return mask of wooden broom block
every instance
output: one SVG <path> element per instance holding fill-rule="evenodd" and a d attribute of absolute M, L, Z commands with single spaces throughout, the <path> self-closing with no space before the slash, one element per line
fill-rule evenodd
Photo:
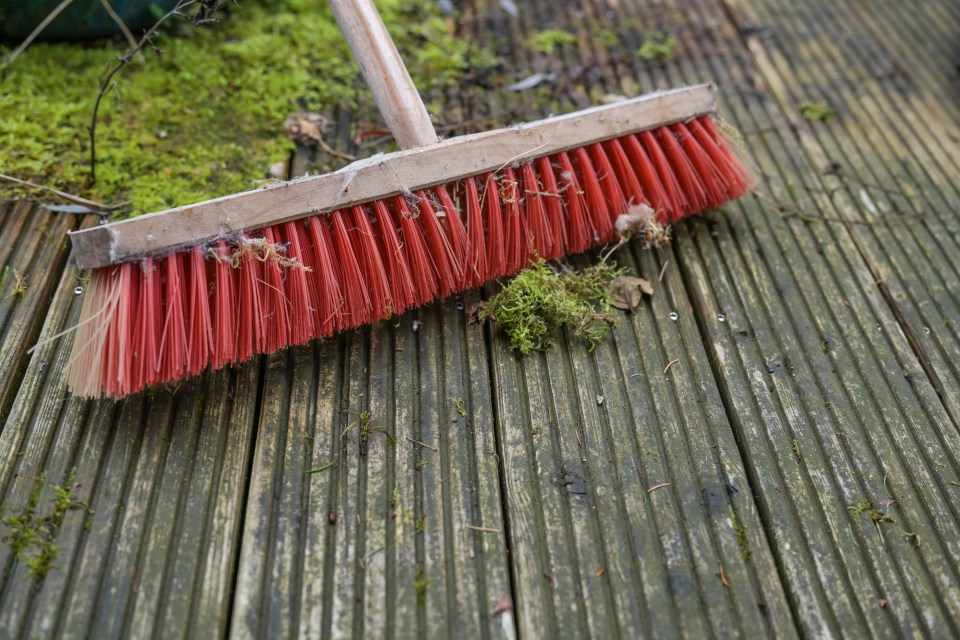
<path fill-rule="evenodd" d="M 228 196 L 70 233 L 74 264 L 81 269 L 101 267 L 147 255 L 160 255 L 292 220 L 488 173 L 522 162 L 633 133 L 684 121 L 716 111 L 716 88 L 710 83 L 650 94 L 612 104 L 492 131 L 461 136 L 430 145 L 360 160 L 334 173 L 303 178 L 256 190 Z"/>

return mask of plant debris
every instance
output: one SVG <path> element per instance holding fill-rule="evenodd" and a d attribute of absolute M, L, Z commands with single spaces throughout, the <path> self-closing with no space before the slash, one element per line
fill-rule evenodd
<path fill-rule="evenodd" d="M 744 562 L 749 562 L 752 555 L 747 534 L 748 527 L 739 519 L 731 504 L 729 507 L 729 512 L 733 529 L 735 534 L 738 546 L 740 550 Z"/>
<path fill-rule="evenodd" d="M 620 275 L 613 279 L 610 284 L 612 296 L 611 305 L 618 309 L 634 311 L 639 307 L 644 295 L 653 296 L 653 287 L 647 279 L 626 275 Z"/>
<path fill-rule="evenodd" d="M 676 55 L 676 50 L 677 40 L 675 36 L 661 31 L 653 31 L 645 34 L 643 45 L 636 51 L 636 55 L 641 59 L 648 62 L 661 61 L 668 61 L 674 59 Z"/>
<path fill-rule="evenodd" d="M 550 55 L 559 47 L 571 46 L 577 44 L 577 36 L 568 32 L 556 29 L 548 29 L 534 34 L 529 38 L 529 42 L 532 47 L 544 54 Z"/>
<path fill-rule="evenodd" d="M 87 510 L 87 505 L 75 497 L 74 492 L 76 488 L 75 469 L 69 472 L 63 486 L 59 486 L 47 483 L 45 473 L 37 478 L 34 483 L 26 503 L 18 514 L 5 517 L 0 522 L 9 529 L 2 541 L 10 546 L 13 556 L 17 561 L 25 560 L 28 571 L 37 580 L 42 580 L 53 566 L 60 550 L 55 542 L 56 538 L 67 512 L 74 510 Z M 54 492 L 51 514 L 41 516 L 37 511 L 44 488 L 48 487 Z"/>
<path fill-rule="evenodd" d="M 883 523 L 895 523 L 896 521 L 885 512 L 875 508 L 874 504 L 872 500 L 864 500 L 856 505 L 848 507 L 848 510 L 853 512 L 855 516 L 859 516 L 864 513 L 868 515 L 874 523 L 878 524 Z"/>
<path fill-rule="evenodd" d="M 836 115 L 835 111 L 831 106 L 823 102 L 805 101 L 798 105 L 802 117 L 806 120 L 811 122 L 816 121 L 824 121 Z"/>
<path fill-rule="evenodd" d="M 616 325 L 618 318 L 611 310 L 614 302 L 609 283 L 623 272 L 618 266 L 602 262 L 577 272 L 566 270 L 555 272 L 544 259 L 540 259 L 518 274 L 493 297 L 476 308 L 476 316 L 479 320 L 494 319 L 509 335 L 511 348 L 525 355 L 535 350 L 542 351 L 548 348 L 552 341 L 552 334 L 561 327 L 567 327 L 574 335 L 587 341 L 592 349 L 604 339 L 610 327 Z"/>

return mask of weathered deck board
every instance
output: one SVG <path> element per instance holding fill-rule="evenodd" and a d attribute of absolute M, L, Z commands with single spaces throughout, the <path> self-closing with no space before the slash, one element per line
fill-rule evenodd
<path fill-rule="evenodd" d="M 715 368 L 734 418 L 785 583 L 801 626 L 813 636 L 821 632 L 846 634 L 953 633 L 956 566 L 952 559 L 956 536 L 950 533 L 956 517 L 949 480 L 956 477 L 956 434 L 870 273 L 860 259 L 856 231 L 819 221 L 784 220 L 767 200 L 737 207 L 678 239 L 677 250 L 715 358 Z M 760 93 L 727 91 L 728 114 L 742 131 L 762 177 L 759 189 L 770 198 L 822 218 L 837 217 L 830 200 L 822 196 L 817 173 L 792 141 L 810 128 L 783 110 L 796 103 L 773 103 Z M 734 55 L 744 53 L 720 14 L 702 3 L 696 12 L 704 48 L 711 52 L 728 47 Z M 706 54 L 702 60 L 725 88 L 736 89 L 740 81 L 727 60 Z M 895 497 L 897 502 L 876 508 L 889 512 L 899 522 L 879 524 L 849 509 L 868 500 L 879 506 Z M 931 548 L 914 550 L 905 532 L 931 539 Z M 768 39 L 752 38 L 752 52 L 759 57 L 766 51 Z M 770 78 L 762 59 L 759 65 L 764 81 L 796 86 L 780 77 Z M 700 75 L 690 67 L 679 70 L 687 82 Z M 806 188 L 786 187 L 797 179 Z"/>
<path fill-rule="evenodd" d="M 444 131 L 465 132 L 585 106 L 611 94 L 629 94 L 714 79 L 725 97 L 724 116 L 742 131 L 763 194 L 681 226 L 671 249 L 619 251 L 617 260 L 656 282 L 656 293 L 593 351 L 561 332 L 552 351 L 518 358 L 497 329 L 466 322 L 478 291 L 376 325 L 115 403 L 69 399 L 60 376 L 69 353 L 69 337 L 25 354 L 38 335 L 50 335 L 75 323 L 81 298 L 58 236 L 80 220 L 23 204 L 0 209 L 0 262 L 27 276 L 25 296 L 12 296 L 9 277 L 0 292 L 0 472 L 5 517 L 19 512 L 39 476 L 59 485 L 76 469 L 76 493 L 91 509 L 68 512 L 56 535 L 59 557 L 41 582 L 0 543 L 0 636 L 62 637 L 447 636 L 949 636 L 960 632 L 960 250 L 956 91 L 952 54 L 960 10 L 952 2 L 843 4 L 778 0 L 568 1 L 550 4 L 477 0 L 459 8 L 459 32 L 501 56 L 504 80 L 484 80 L 429 96 Z M 653 30 L 677 36 L 675 57 L 646 61 L 635 53 Z M 574 33 L 578 42 L 544 54 L 531 45 L 532 34 L 550 27 Z M 337 147 L 351 150 L 351 120 L 371 120 L 368 104 L 338 115 Z M 806 123 L 798 112 L 802 100 L 826 100 L 838 113 L 830 121 Z M 503 86 L 538 73 L 554 74 L 532 90 L 512 91 Z M 895 520 L 875 522 L 864 508 L 870 504 Z M 46 488 L 38 509 L 49 514 L 52 491 Z"/>
<path fill-rule="evenodd" d="M 270 357 L 248 505 L 232 632 L 241 634 L 414 636 L 427 628 L 455 635 L 460 630 L 485 637 L 500 637 L 513 626 L 490 614 L 509 590 L 487 378 L 485 348 L 480 330 L 465 327 L 465 311 L 435 307 L 319 344 L 317 348 L 292 349 L 295 365 L 289 366 L 286 353 Z M 290 397 L 289 389 L 304 389 Z"/>
<path fill-rule="evenodd" d="M 896 309 L 899 320 L 956 423 L 960 422 L 960 329 L 953 320 L 960 311 L 960 218 L 956 215 L 960 202 L 958 145 L 940 130 L 944 122 L 931 107 L 939 103 L 935 94 L 897 91 L 894 78 L 874 79 L 869 71 L 884 52 L 849 18 L 848 37 L 841 37 L 840 28 L 822 14 L 831 11 L 811 2 L 803 16 L 773 2 L 740 7 L 751 20 L 762 22 L 787 14 L 799 19 L 779 22 L 773 38 L 748 37 L 747 41 L 775 98 L 794 126 L 808 162 L 815 168 L 813 188 L 829 195 L 829 205 L 838 217 L 861 222 L 850 226 L 851 235 L 876 281 L 882 283 Z M 838 110 L 838 117 L 806 126 L 792 108 L 804 99 L 825 100 Z M 810 77 L 799 85 L 789 80 L 801 66 Z"/>
<path fill-rule="evenodd" d="M 52 571 L 38 583 L 22 563 L 12 563 L 7 545 L 0 548 L 4 570 L 2 601 L 6 603 L 1 624 L 4 629 L 38 635 L 121 637 L 135 630 L 186 638 L 189 629 L 222 633 L 226 628 L 230 576 L 234 562 L 239 519 L 237 512 L 221 509 L 242 499 L 247 473 L 242 434 L 250 432 L 257 378 L 222 372 L 209 388 L 222 393 L 201 399 L 207 377 L 186 383 L 184 392 L 160 390 L 119 403 L 79 401 L 68 397 L 61 375 L 71 348 L 69 339 L 43 344 L 33 356 L 2 433 L 6 513 L 12 516 L 42 472 L 48 483 L 62 485 L 71 468 L 76 468 L 76 497 L 89 505 L 89 510 L 68 511 L 55 540 L 61 551 Z M 40 336 L 52 335 L 75 323 L 79 310 L 75 272 L 65 269 Z M 46 516 L 50 511 L 51 489 L 44 489 L 38 511 Z M 217 486 L 217 500 L 210 498 L 211 486 Z"/>
<path fill-rule="evenodd" d="M 44 317 L 43 309 L 48 305 L 66 261 L 69 247 L 64 241 L 66 231 L 77 229 L 80 219 L 76 216 L 48 211 L 31 202 L 24 201 L 16 204 L 6 204 L 0 212 L 0 422 L 5 420 L 18 388 L 28 361 L 27 351 L 34 343 L 42 325 Z"/>

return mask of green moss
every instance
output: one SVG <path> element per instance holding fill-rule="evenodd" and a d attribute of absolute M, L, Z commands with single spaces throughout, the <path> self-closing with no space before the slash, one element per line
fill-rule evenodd
<path fill-rule="evenodd" d="M 86 505 L 75 498 L 73 491 L 75 487 L 75 470 L 71 470 L 62 486 L 47 484 L 45 474 L 36 479 L 32 487 L 26 503 L 18 514 L 4 517 L 1 522 L 9 529 L 2 541 L 9 545 L 13 556 L 18 561 L 24 561 L 31 575 L 38 580 L 42 580 L 53 566 L 59 552 L 55 539 L 68 511 L 79 509 L 86 509 Z M 54 495 L 51 512 L 47 515 L 39 515 L 37 511 L 44 487 L 49 487 Z"/>
<path fill-rule="evenodd" d="M 536 33 L 530 36 L 529 43 L 533 48 L 547 55 L 551 54 L 559 47 L 571 46 L 576 44 L 578 40 L 576 35 L 562 30 L 554 29 L 548 29 Z"/>
<path fill-rule="evenodd" d="M 0 166 L 9 174 L 105 202 L 130 201 L 129 211 L 138 214 L 249 189 L 267 175 L 270 164 L 287 159 L 294 145 L 284 135 L 282 124 L 288 113 L 355 106 L 366 91 L 326 4 L 312 0 L 268 0 L 228 5 L 219 22 L 208 27 L 186 29 L 190 37 L 171 35 L 185 30 L 167 29 L 155 40 L 163 55 L 147 53 L 146 63 L 133 62 L 121 71 L 102 104 L 98 136 L 97 184 L 89 185 L 87 129 L 101 74 L 115 63 L 124 48 L 113 43 L 90 45 L 35 43 L 9 67 L 0 96 Z M 449 85 L 464 72 L 468 60 L 482 56 L 470 52 L 468 43 L 455 36 L 453 20 L 440 18 L 438 6 L 428 0 L 382 0 L 377 3 L 421 91 L 429 94 Z M 20 188 L 0 183 L 0 199 L 23 196 Z M 0 46 L 0 57 L 10 52 Z"/>
<path fill-rule="evenodd" d="M 640 48 L 636 51 L 636 55 L 641 59 L 648 62 L 659 61 L 666 61 L 674 59 L 676 55 L 676 50 L 677 40 L 675 36 L 661 31 L 652 31 L 644 35 L 644 41 Z"/>
<path fill-rule="evenodd" d="M 747 526 L 740 521 L 731 504 L 729 510 L 733 528 L 740 551 L 744 562 L 749 562 L 752 555 L 747 534 Z"/>
<path fill-rule="evenodd" d="M 835 112 L 832 107 L 823 102 L 818 102 L 804 101 L 799 104 L 798 107 L 803 118 L 808 121 L 824 121 L 834 116 Z"/>
<path fill-rule="evenodd" d="M 425 577 L 421 568 L 417 568 L 416 575 L 413 585 L 417 596 L 417 604 L 418 608 L 425 608 L 426 602 L 427 588 L 432 581 L 432 580 Z"/>
<path fill-rule="evenodd" d="M 853 512 L 855 516 L 859 516 L 864 513 L 868 515 L 874 523 L 878 524 L 883 523 L 895 523 L 896 521 L 886 513 L 878 509 L 876 509 L 872 500 L 864 500 L 856 505 L 848 507 L 848 510 Z"/>
<path fill-rule="evenodd" d="M 534 350 L 544 350 L 549 346 L 553 332 L 562 326 L 569 328 L 573 334 L 588 341 L 591 349 L 604 339 L 610 326 L 616 324 L 617 316 L 611 311 L 612 297 L 608 284 L 623 270 L 604 262 L 575 273 L 570 271 L 554 272 L 544 260 L 540 259 L 527 269 L 523 270 L 478 310 L 478 319 L 492 318 L 501 325 L 510 338 L 511 348 L 525 355 Z"/>

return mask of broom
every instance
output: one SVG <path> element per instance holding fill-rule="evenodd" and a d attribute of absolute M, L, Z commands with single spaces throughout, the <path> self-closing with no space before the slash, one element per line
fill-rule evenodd
<path fill-rule="evenodd" d="M 76 396 L 118 398 L 148 387 L 241 362 L 258 353 L 267 353 L 390 316 L 513 273 L 537 257 L 552 259 L 613 241 L 624 231 L 623 221 L 651 211 L 658 222 L 669 223 L 744 195 L 750 188 L 748 172 L 725 142 L 711 116 L 717 104 L 712 84 L 661 92 L 523 125 L 439 141 L 424 106 L 371 0 L 328 0 L 335 17 L 401 150 L 358 161 L 338 171 L 70 233 L 74 262 L 78 269 L 92 269 L 70 360 L 67 385 Z"/>

